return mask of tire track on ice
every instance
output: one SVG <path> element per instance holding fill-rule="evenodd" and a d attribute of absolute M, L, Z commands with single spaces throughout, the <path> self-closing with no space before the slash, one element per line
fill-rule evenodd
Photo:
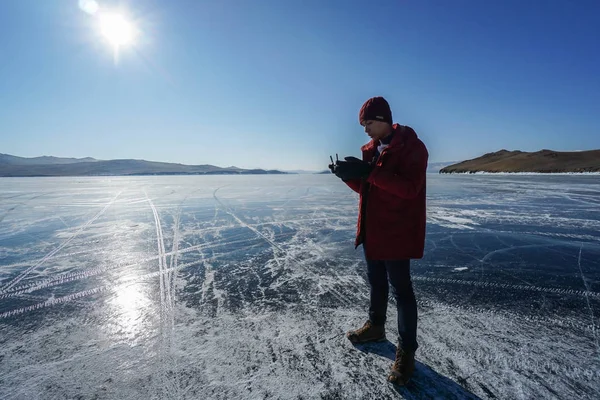
<path fill-rule="evenodd" d="M 112 250 L 99 251 L 95 249 L 87 249 L 85 250 L 73 251 L 69 253 L 63 253 L 59 255 L 55 255 L 52 259 L 61 259 L 68 258 L 72 256 L 87 254 L 91 253 L 98 254 L 112 254 Z M 229 226 L 213 227 L 206 228 L 196 232 L 197 233 L 203 233 L 211 231 L 217 231 L 234 227 L 234 225 Z M 5 268 L 11 268 L 23 266 L 31 265 L 31 261 L 27 262 L 18 262 L 9 264 L 1 265 L 0 267 Z M 203 246 L 206 248 L 217 247 L 223 243 L 215 245 L 209 244 L 197 245 L 189 250 L 187 251 L 192 251 L 198 248 L 197 246 Z M 223 242 L 226 244 L 232 244 L 241 242 L 243 241 L 233 241 L 229 242 Z M 146 261 L 156 260 L 157 256 L 152 258 L 145 258 Z M 42 258 L 33 261 L 38 263 Z M 179 253 L 185 252 L 186 250 L 179 250 Z M 166 253 L 167 257 L 171 255 L 171 253 Z"/>
<path fill-rule="evenodd" d="M 420 312 L 420 316 L 426 316 L 432 313 L 428 308 L 433 307 L 438 311 L 443 310 L 449 315 L 458 311 L 469 313 L 476 313 L 490 317 L 501 317 L 510 320 L 520 319 L 528 323 L 533 322 L 541 324 L 547 327 L 559 326 L 565 328 L 582 330 L 591 332 L 592 328 L 588 323 L 581 322 L 576 318 L 547 317 L 536 315 L 523 315 L 516 311 L 512 311 L 501 309 L 491 310 L 472 305 L 444 304 L 437 301 L 417 296 L 417 302 Z M 391 301 L 395 304 L 395 300 L 392 297 Z"/>
<path fill-rule="evenodd" d="M 142 259 L 135 263 L 112 266 L 100 267 L 78 272 L 73 272 L 19 286 L 14 287 L 10 290 L 4 293 L 0 294 L 0 300 L 26 293 L 30 293 L 42 289 L 52 287 L 101 274 L 101 273 L 121 268 L 126 269 L 144 264 L 144 263 L 158 260 L 161 256 L 155 256 Z M 217 244 L 203 244 L 191 246 L 177 251 L 178 255 L 204 249 L 209 249 L 232 244 L 247 243 L 246 239 L 242 240 L 228 241 Z M 170 252 L 164 255 L 173 257 L 174 253 Z M 214 259 L 219 258 L 215 256 L 209 259 Z"/>
<path fill-rule="evenodd" d="M 154 204 L 145 191 L 144 191 L 154 216 L 157 235 L 157 241 L 159 265 L 159 276 L 161 296 L 160 331 L 160 350 L 159 350 L 161 365 L 160 372 L 160 387 L 158 388 L 161 393 L 161 398 L 179 398 L 178 376 L 176 362 L 172 355 L 174 323 L 173 274 L 177 267 L 177 263 L 179 234 L 179 223 L 181 208 L 181 203 L 178 208 L 177 213 L 174 219 L 173 236 L 173 240 L 169 266 L 167 266 L 167 259 L 164 242 L 164 236 L 159 214 Z M 174 373 L 175 379 L 169 379 L 167 368 Z"/>
<path fill-rule="evenodd" d="M 170 271 L 166 270 L 162 272 L 158 271 L 134 277 L 120 279 L 118 283 L 101 286 L 91 289 L 56 298 L 25 307 L 21 307 L 16 309 L 0 313 L 0 319 L 6 318 L 26 313 L 32 311 L 49 307 L 58 304 L 70 303 L 73 300 L 85 297 L 98 293 L 115 290 L 121 285 L 126 284 L 142 282 L 146 279 L 154 278 L 160 275 L 198 265 L 204 262 L 206 260 L 200 260 L 184 264 L 181 264 L 174 268 Z"/>
<path fill-rule="evenodd" d="M 581 259 L 583 247 L 582 243 L 579 250 L 578 259 L 578 267 L 580 274 L 581 278 L 586 289 L 585 296 L 586 303 L 590 314 L 592 327 L 592 331 L 594 338 L 594 342 L 596 349 L 597 356 L 600 360 L 600 346 L 598 341 L 597 330 L 595 322 L 595 318 L 593 309 L 590 303 L 589 298 L 590 289 L 586 279 L 583 273 L 581 265 Z"/>
<path fill-rule="evenodd" d="M 123 191 L 119 191 L 115 197 L 107 204 L 91 219 L 83 225 L 70 237 L 66 240 L 58 247 L 49 253 L 34 265 L 28 268 L 0 289 L 0 294 L 6 293 L 11 288 L 18 283 L 36 269 L 52 258 L 57 253 L 65 247 L 82 232 L 104 214 L 104 213 L 116 200 Z"/>
<path fill-rule="evenodd" d="M 174 275 L 170 272 L 177 267 L 179 254 L 178 250 L 179 242 L 179 227 L 180 221 L 181 207 L 179 207 L 174 221 L 172 250 L 171 248 L 170 257 L 168 270 L 167 277 L 167 285 L 169 288 L 171 307 L 171 311 L 173 308 L 175 287 L 174 286 Z M 171 326 L 174 326 L 174 315 L 175 314 L 171 313 Z"/>
<path fill-rule="evenodd" d="M 209 261 L 215 257 L 207 257 L 203 250 L 212 248 L 213 246 L 200 245 L 197 250 L 199 254 L 201 263 L 204 267 L 204 278 L 200 291 L 201 294 L 200 303 L 204 307 L 209 300 L 208 297 L 209 290 L 212 290 L 212 298 L 217 301 L 216 308 L 212 311 L 215 313 L 221 308 L 224 301 L 223 291 L 217 288 L 215 282 L 215 271 L 212 264 Z M 215 226 L 217 221 L 217 216 L 219 212 L 219 203 L 217 202 L 214 208 L 214 216 L 210 224 L 218 229 L 221 229 Z M 228 186 L 228 185 L 217 187 L 214 192 L 215 192 L 224 187 Z M 244 239 L 234 242 L 248 242 Z M 207 230 L 201 230 L 199 233 L 205 232 Z M 206 237 L 201 236 L 203 240 Z"/>
<path fill-rule="evenodd" d="M 600 292 L 574 290 L 572 289 L 566 289 L 547 287 L 528 285 L 523 285 L 507 284 L 482 281 L 473 281 L 456 279 L 428 277 L 415 275 L 411 277 L 413 281 L 418 281 L 434 283 L 455 284 L 480 287 L 485 288 L 490 288 L 509 289 L 536 292 L 559 294 L 588 297 L 600 298 Z"/>
<path fill-rule="evenodd" d="M 166 284 L 169 289 L 169 299 L 170 309 L 168 325 L 169 334 L 167 338 L 168 342 L 166 348 L 168 351 L 167 357 L 169 357 L 174 377 L 172 380 L 165 376 L 163 379 L 167 379 L 171 384 L 171 392 L 174 396 L 169 396 L 177 399 L 182 397 L 182 396 L 178 382 L 181 382 L 178 364 L 176 358 L 172 356 L 173 334 L 175 327 L 175 315 L 174 311 L 175 295 L 175 283 L 174 276 L 177 270 L 178 260 L 179 232 L 179 228 L 181 212 L 181 206 L 190 194 L 188 194 L 178 207 L 176 215 L 174 219 L 173 238 L 169 266 L 166 271 Z"/>
<path fill-rule="evenodd" d="M 160 307 L 161 323 L 164 317 L 167 300 L 166 299 L 166 291 L 164 283 L 163 272 L 165 268 L 166 263 L 166 259 L 164 245 L 164 240 L 162 232 L 162 228 L 159 216 L 155 206 L 144 190 L 147 200 L 147 202 L 150 207 L 153 214 L 156 233 L 157 246 L 158 250 L 158 260 L 159 272 L 161 273 L 159 281 L 160 287 Z"/>

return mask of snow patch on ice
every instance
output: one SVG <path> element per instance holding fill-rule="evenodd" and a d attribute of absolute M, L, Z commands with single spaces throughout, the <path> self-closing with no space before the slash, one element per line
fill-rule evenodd
<path fill-rule="evenodd" d="M 471 218 L 473 214 L 463 210 L 432 206 L 427 208 L 427 218 L 428 222 L 440 226 L 454 229 L 469 230 L 475 229 L 475 225 L 480 225 Z"/>

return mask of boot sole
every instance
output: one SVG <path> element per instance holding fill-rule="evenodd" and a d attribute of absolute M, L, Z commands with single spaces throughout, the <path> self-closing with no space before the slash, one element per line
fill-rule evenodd
<path fill-rule="evenodd" d="M 392 375 L 393 376 L 388 376 L 388 382 L 398 386 L 406 386 L 410 381 L 411 383 L 411 378 L 406 379 L 406 380 L 399 378 L 396 377 Z"/>
<path fill-rule="evenodd" d="M 348 340 L 354 344 L 376 343 L 387 341 L 387 339 L 384 335 L 383 337 L 375 339 L 366 340 L 360 341 L 361 340 L 355 341 L 348 337 Z"/>

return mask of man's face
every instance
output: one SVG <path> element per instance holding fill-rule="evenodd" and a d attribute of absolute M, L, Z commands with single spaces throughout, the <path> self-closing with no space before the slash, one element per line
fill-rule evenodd
<path fill-rule="evenodd" d="M 390 125 L 385 122 L 373 120 L 366 120 L 368 121 L 363 121 L 361 125 L 364 126 L 365 132 L 368 136 L 375 140 L 380 140 L 386 137 L 390 132 Z"/>

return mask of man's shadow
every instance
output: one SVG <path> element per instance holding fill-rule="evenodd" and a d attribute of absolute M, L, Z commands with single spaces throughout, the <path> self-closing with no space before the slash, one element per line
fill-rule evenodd
<path fill-rule="evenodd" d="M 390 383 L 389 385 L 405 399 L 462 399 L 481 400 L 478 396 L 474 395 L 454 381 L 438 373 L 423 363 L 416 361 L 415 372 L 410 382 L 405 386 L 400 386 Z M 354 344 L 354 347 L 361 352 L 375 354 L 383 357 L 389 359 L 392 364 L 395 359 L 396 346 L 388 340 L 378 343 Z"/>

